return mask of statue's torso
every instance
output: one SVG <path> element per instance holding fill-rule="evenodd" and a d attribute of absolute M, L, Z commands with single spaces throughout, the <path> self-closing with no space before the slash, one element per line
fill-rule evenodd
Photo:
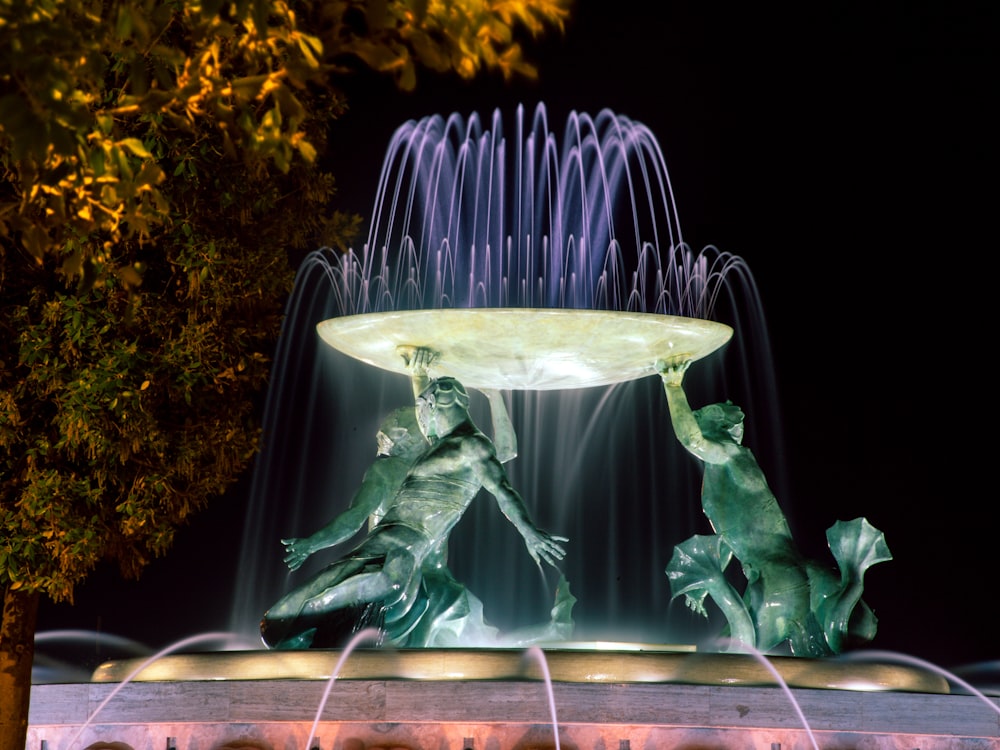
<path fill-rule="evenodd" d="M 784 515 L 764 476 L 751 452 L 745 448 L 733 454 L 730 461 L 719 464 L 706 464 L 703 477 L 702 506 L 716 533 L 722 536 L 740 559 L 748 563 L 752 557 L 766 556 L 768 550 L 772 549 L 776 539 L 785 539 L 791 544 L 791 533 Z"/>
<path fill-rule="evenodd" d="M 476 496 L 482 485 L 476 463 L 482 459 L 481 433 L 474 430 L 450 435 L 429 448 L 406 476 L 392 504 L 388 507 L 380 525 L 385 526 L 404 526 L 419 533 L 431 545 L 436 545 L 447 536 Z"/>

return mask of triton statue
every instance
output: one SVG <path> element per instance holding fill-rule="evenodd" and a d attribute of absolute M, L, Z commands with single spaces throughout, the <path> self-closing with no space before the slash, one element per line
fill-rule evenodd
<path fill-rule="evenodd" d="M 839 575 L 812 560 L 805 559 L 796 548 L 787 521 L 752 452 L 742 444 L 744 413 L 729 401 L 691 411 L 681 383 L 691 360 L 671 364 L 659 359 L 655 368 L 662 378 L 675 435 L 684 448 L 703 463 L 702 506 L 716 536 L 696 536 L 676 547 L 667 571 L 675 597 L 684 594 L 689 607 L 705 616 L 704 599 L 709 594 L 726 616 L 734 649 L 747 645 L 768 654 L 786 647 L 793 655 L 814 657 L 839 653 L 849 640 L 868 641 L 875 635 L 875 616 L 861 599 L 864 572 L 870 565 L 892 559 L 882 534 L 863 519 L 834 525 L 826 535 L 840 570 Z M 732 556 L 740 562 L 748 585 L 741 597 L 723 575 Z"/>
<path fill-rule="evenodd" d="M 428 381 L 425 371 L 434 354 L 420 349 L 404 352 L 417 392 L 415 420 L 413 407 L 396 410 L 386 419 L 378 437 L 380 455 L 367 473 L 349 509 L 307 539 L 285 539 L 286 563 L 295 571 L 313 552 L 348 540 L 370 519 L 368 535 L 358 546 L 279 600 L 265 615 L 260 629 L 265 643 L 275 649 L 341 646 L 344 635 L 368 625 L 379 626 L 394 645 L 432 645 L 453 640 L 485 639 L 518 645 L 527 640 L 567 638 L 573 629 L 569 614 L 574 600 L 564 579 L 560 581 L 552 623 L 504 639 L 481 619 L 482 604 L 454 579 L 446 565 L 448 536 L 482 487 L 493 494 L 502 512 L 519 530 L 534 561 L 554 565 L 564 557 L 563 537 L 547 534 L 532 523 L 520 495 L 513 489 L 497 454 L 497 446 L 473 424 L 468 412 L 469 396 L 462 384 L 450 376 Z M 502 417 L 493 419 L 505 459 L 517 451 L 504 408 Z M 503 407 L 499 394 L 488 394 L 494 414 Z"/>

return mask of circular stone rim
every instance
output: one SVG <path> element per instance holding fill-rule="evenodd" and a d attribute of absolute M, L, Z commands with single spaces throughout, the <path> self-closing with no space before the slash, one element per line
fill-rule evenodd
<path fill-rule="evenodd" d="M 140 658 L 104 662 L 92 675 L 91 682 L 157 682 L 219 680 L 270 680 L 277 679 L 328 680 L 339 664 L 338 680 L 416 680 L 425 681 L 474 680 L 540 680 L 546 677 L 536 659 L 526 659 L 523 649 L 427 648 L 406 649 L 358 648 L 350 651 L 337 649 L 245 651 L 167 655 L 148 663 Z M 778 680 L 753 654 L 702 652 L 681 648 L 648 646 L 637 650 L 597 650 L 554 644 L 542 647 L 550 680 L 577 683 L 678 683 L 708 685 L 774 686 Z M 865 663 L 834 658 L 817 659 L 788 656 L 770 656 L 766 659 L 789 687 L 865 691 L 886 691 L 950 693 L 946 679 L 931 671 L 907 665 L 883 662 Z"/>

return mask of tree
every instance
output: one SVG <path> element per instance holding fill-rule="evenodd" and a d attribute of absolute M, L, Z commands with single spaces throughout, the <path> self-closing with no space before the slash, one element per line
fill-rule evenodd
<path fill-rule="evenodd" d="M 507 76 L 534 75 L 514 35 L 562 28 L 569 0 L 468 0 L 462 3 L 428 3 L 424 0 L 207 0 L 185 3 L 157 0 L 0 0 L 0 569 L 4 601 L 0 635 L 0 746 L 25 746 L 35 618 L 40 595 L 64 601 L 102 558 L 117 562 L 124 576 L 136 578 L 151 559 L 168 551 L 176 528 L 240 477 L 258 448 L 257 396 L 266 385 L 270 353 L 280 328 L 282 307 L 294 280 L 288 253 L 325 245 L 347 248 L 361 219 L 328 211 L 336 184 L 320 165 L 328 121 L 343 114 L 347 101 L 336 83 L 362 67 L 391 75 L 403 90 L 414 87 L 419 66 L 470 78 L 490 69 Z"/>

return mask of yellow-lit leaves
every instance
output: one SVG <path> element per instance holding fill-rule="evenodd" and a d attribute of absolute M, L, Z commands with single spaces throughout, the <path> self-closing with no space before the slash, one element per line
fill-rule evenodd
<path fill-rule="evenodd" d="M 45 227 L 43 225 L 33 224 L 25 226 L 21 221 L 17 223 L 12 223 L 12 228 L 21 229 L 21 237 L 24 247 L 40 266 L 44 257 L 51 247 L 51 242 Z"/>
<path fill-rule="evenodd" d="M 130 152 L 135 156 L 145 159 L 152 158 L 152 154 L 148 151 L 142 142 L 137 138 L 126 138 L 118 142 L 118 146 Z"/>
<path fill-rule="evenodd" d="M 101 537 L 90 524 L 88 511 L 97 501 L 100 491 L 88 477 L 80 475 L 68 475 L 30 465 L 23 476 L 24 489 L 14 507 L 0 507 L 0 581 L 10 581 L 12 586 L 32 591 L 44 591 L 56 600 L 71 599 L 73 586 L 69 582 L 94 565 L 101 555 Z"/>
<path fill-rule="evenodd" d="M 216 138 L 215 159 L 242 159 L 252 165 L 270 162 L 286 174 L 297 160 L 316 162 L 318 140 L 309 134 L 323 125 L 310 125 L 312 91 L 329 89 L 332 74 L 349 70 L 339 62 L 351 58 L 393 77 L 405 91 L 416 87 L 418 65 L 471 78 L 484 69 L 501 70 L 505 76 L 534 74 L 515 39 L 518 29 L 536 35 L 548 27 L 561 29 L 571 0 L 464 0 L 458 4 L 415 0 L 365 0 L 360 3 L 307 0 L 292 7 L 284 0 L 239 0 L 234 3 L 168 3 L 163 0 L 128 0 L 113 5 L 111 19 L 102 19 L 88 0 L 67 0 L 47 7 L 41 23 L 31 4 L 15 4 L 5 19 L 4 38 L 16 42 L 0 50 L 0 67 L 33 87 L 0 96 L 0 150 L 10 154 L 12 192 L 0 199 L 0 236 L 18 238 L 27 252 L 38 259 L 63 247 L 69 236 L 102 235 L 100 241 L 144 240 L 168 219 L 169 205 L 158 187 L 178 163 L 193 164 L 182 152 Z M 150 146 L 153 139 L 168 146 L 158 152 Z M 173 174 L 194 179 L 196 170 Z"/>
<path fill-rule="evenodd" d="M 411 0 L 390 5 L 387 11 L 395 23 L 384 22 L 366 38 L 352 40 L 351 51 L 375 69 L 394 74 L 400 88 L 409 89 L 415 85 L 415 65 L 419 64 L 438 71 L 452 71 L 469 80 L 484 70 L 499 70 L 506 78 L 515 75 L 536 76 L 535 68 L 524 59 L 522 50 L 516 39 L 517 30 L 525 29 L 534 37 L 548 28 L 562 29 L 569 12 L 570 0 L 468 0 L 458 3 L 429 3 L 424 0 Z"/>
<path fill-rule="evenodd" d="M 323 50 L 323 46 L 321 41 L 317 37 L 297 32 L 293 37 L 303 58 L 311 69 L 318 69 L 320 64 L 318 59 L 322 56 Z"/>
<path fill-rule="evenodd" d="M 147 161 L 142 164 L 139 172 L 135 177 L 133 181 L 137 191 L 141 191 L 152 188 L 162 183 L 165 178 L 165 174 L 159 165 L 152 161 Z"/>
<path fill-rule="evenodd" d="M 564 7 L 564 0 L 428 2 L 424 0 L 304 0 L 291 7 L 283 0 L 202 0 L 198 2 L 61 0 L 57 3 L 7 3 L 0 43 L 0 69 L 27 87 L 0 93 L 0 152 L 8 188 L 0 197 L 0 234 L 6 246 L 25 250 L 5 255 L 6 326 L 18 334 L 0 348 L 0 477 L 0 582 L 67 598 L 99 557 L 109 557 L 131 575 L 168 546 L 174 526 L 228 486 L 244 470 L 260 439 L 252 397 L 266 385 L 272 351 L 292 278 L 286 251 L 328 245 L 346 250 L 357 237 L 361 219 L 328 211 L 335 181 L 312 165 L 328 134 L 328 121 L 346 110 L 335 80 L 361 60 L 413 88 L 418 65 L 470 75 L 484 68 L 518 69 L 517 30 Z M 48 17 L 25 24 L 28 12 L 43 12 Z"/>
<path fill-rule="evenodd" d="M 142 275 L 140 269 L 135 263 L 131 265 L 123 266 L 118 268 L 116 272 L 124 287 L 129 290 L 138 288 L 142 282 Z"/>
<path fill-rule="evenodd" d="M 310 164 L 315 161 L 317 154 L 315 149 L 309 141 L 305 140 L 303 133 L 296 133 L 292 141 L 292 145 L 297 149 L 304 160 Z"/>

